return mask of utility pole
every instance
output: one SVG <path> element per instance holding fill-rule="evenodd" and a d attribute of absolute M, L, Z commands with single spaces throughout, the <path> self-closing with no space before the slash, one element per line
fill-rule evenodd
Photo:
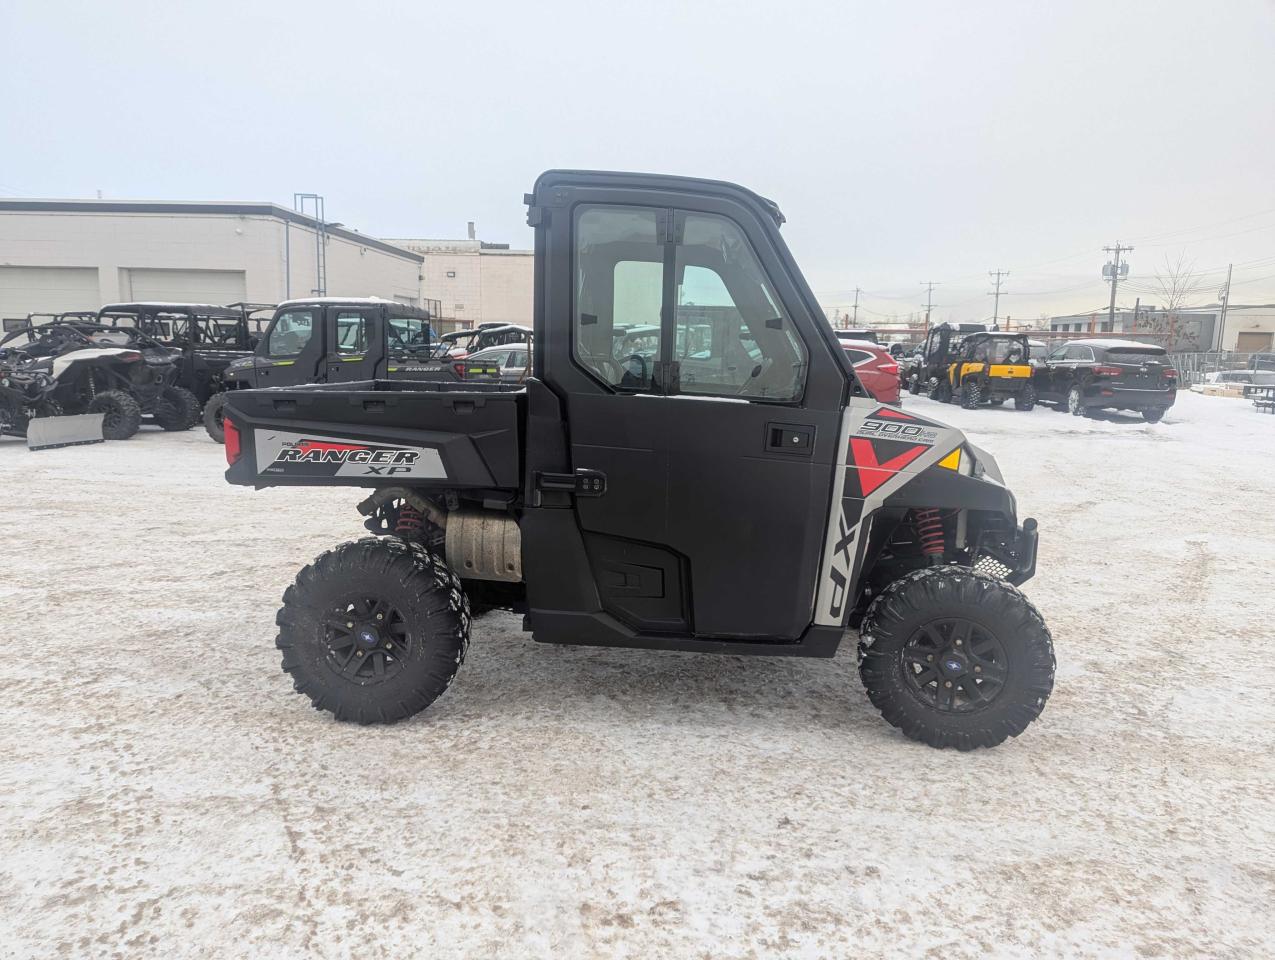
<path fill-rule="evenodd" d="M 927 287 L 927 300 L 925 304 L 925 330 L 928 334 L 930 327 L 930 322 L 932 307 L 932 294 L 934 286 L 942 284 L 931 281 L 924 281 L 920 283 Z"/>
<path fill-rule="evenodd" d="M 989 271 L 988 276 L 994 279 L 995 289 L 987 294 L 995 296 L 994 305 L 993 330 L 998 329 L 998 316 L 999 300 L 1002 290 L 1002 278 L 1009 276 L 1009 271 L 1005 271 L 998 269 L 995 272 Z"/>
<path fill-rule="evenodd" d="M 1221 310 L 1217 348 L 1220 353 L 1224 348 L 1224 338 L 1226 318 L 1229 305 L 1229 298 L 1231 283 L 1233 264 L 1228 264 L 1228 272 L 1226 284 L 1221 299 Z"/>
<path fill-rule="evenodd" d="M 1123 246 L 1118 242 L 1113 246 L 1106 246 L 1102 250 L 1113 254 L 1113 260 L 1104 266 L 1103 271 L 1104 278 L 1109 280 L 1111 284 L 1111 292 L 1108 315 L 1111 332 L 1115 332 L 1114 318 L 1118 280 L 1128 276 L 1128 266 L 1127 262 L 1122 266 L 1120 258 L 1122 252 L 1128 253 L 1134 249 L 1130 246 Z"/>
<path fill-rule="evenodd" d="M 852 326 L 857 327 L 857 314 L 859 297 L 861 292 L 861 288 L 855 287 L 855 296 L 853 308 L 853 319 Z"/>

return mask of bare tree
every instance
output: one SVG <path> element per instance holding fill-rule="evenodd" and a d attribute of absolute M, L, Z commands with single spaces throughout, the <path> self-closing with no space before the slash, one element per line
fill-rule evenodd
<path fill-rule="evenodd" d="M 1167 347 L 1175 349 L 1183 339 L 1198 339 L 1184 330 L 1179 313 L 1203 286 L 1204 281 L 1194 270 L 1195 262 L 1187 260 L 1184 252 L 1180 252 L 1175 261 L 1166 254 L 1162 268 L 1154 274 L 1154 287 L 1158 292 L 1161 309 L 1145 309 L 1135 320 L 1135 329 L 1152 333 L 1163 338 Z"/>
<path fill-rule="evenodd" d="M 1166 313 L 1175 313 L 1203 286 L 1203 279 L 1194 272 L 1194 261 L 1187 261 L 1182 251 L 1175 262 L 1165 255 L 1163 269 L 1155 274 L 1155 282 L 1158 289 L 1162 307 Z"/>

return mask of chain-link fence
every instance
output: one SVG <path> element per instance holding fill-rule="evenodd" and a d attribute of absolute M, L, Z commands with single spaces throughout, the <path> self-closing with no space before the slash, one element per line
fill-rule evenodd
<path fill-rule="evenodd" d="M 1231 351 L 1192 352 L 1171 354 L 1173 365 L 1178 372 L 1179 382 L 1185 385 L 1209 382 L 1262 383 L 1275 383 L 1275 353 L 1246 353 Z"/>

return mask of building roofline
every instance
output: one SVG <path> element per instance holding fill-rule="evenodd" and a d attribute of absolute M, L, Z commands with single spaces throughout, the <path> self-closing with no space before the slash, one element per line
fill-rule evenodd
<path fill-rule="evenodd" d="M 267 216 L 313 229 L 320 223 L 316 218 L 269 202 L 199 201 L 166 202 L 138 201 L 24 199 L 0 198 L 0 212 L 49 212 L 107 214 L 111 213 L 246 216 Z M 393 244 L 344 227 L 326 225 L 326 233 L 418 263 L 423 263 L 424 256 Z"/>

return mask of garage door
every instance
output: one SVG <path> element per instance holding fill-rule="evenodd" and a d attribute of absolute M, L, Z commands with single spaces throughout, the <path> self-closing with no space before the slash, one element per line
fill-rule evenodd
<path fill-rule="evenodd" d="M 79 310 L 95 310 L 101 306 L 97 268 L 0 266 L 0 318 L 20 318 L 34 312 L 61 312 Z"/>
<path fill-rule="evenodd" d="M 1273 334 L 1269 332 L 1239 332 L 1237 338 L 1236 350 L 1241 353 L 1258 352 L 1266 352 L 1272 349 Z"/>
<path fill-rule="evenodd" d="M 240 271 L 158 269 L 131 268 L 126 271 L 125 293 L 123 299 L 135 301 L 158 301 L 224 304 L 245 300 L 245 273 Z"/>

